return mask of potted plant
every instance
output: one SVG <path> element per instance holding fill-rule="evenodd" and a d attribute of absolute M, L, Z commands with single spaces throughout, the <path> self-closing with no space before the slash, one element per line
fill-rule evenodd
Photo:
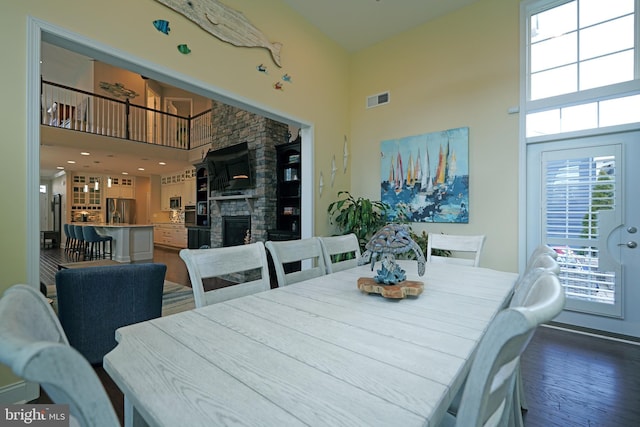
<path fill-rule="evenodd" d="M 331 224 L 335 224 L 339 229 L 341 234 L 345 234 L 354 233 L 358 239 L 362 251 L 364 251 L 364 247 L 371 238 L 373 234 L 389 222 L 391 211 L 391 206 L 384 202 L 371 200 L 367 198 L 361 197 L 356 198 L 347 191 L 338 191 L 338 199 L 327 206 Z M 404 212 L 401 208 L 397 215 L 399 222 L 404 222 Z"/>

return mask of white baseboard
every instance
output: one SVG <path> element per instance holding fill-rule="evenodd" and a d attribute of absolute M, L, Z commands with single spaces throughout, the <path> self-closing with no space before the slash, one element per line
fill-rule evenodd
<path fill-rule="evenodd" d="M 25 381 L 20 381 L 0 388 L 0 403 L 5 404 L 22 404 L 34 400 L 40 396 L 40 389 L 39 384 Z"/>

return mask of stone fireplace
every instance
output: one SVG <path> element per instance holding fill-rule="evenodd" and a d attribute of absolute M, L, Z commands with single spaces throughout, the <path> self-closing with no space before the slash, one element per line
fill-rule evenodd
<path fill-rule="evenodd" d="M 267 240 L 267 230 L 276 229 L 276 145 L 286 143 L 288 139 L 288 125 L 227 105 L 214 102 L 212 114 L 212 127 L 215 131 L 212 138 L 211 149 L 218 149 L 245 141 L 247 141 L 255 180 L 255 188 L 243 190 L 241 195 L 225 195 L 220 191 L 210 191 L 211 247 L 221 247 L 233 244 L 244 244 L 247 227 L 250 231 L 248 238 L 249 243 Z M 237 232 L 238 236 L 230 238 L 228 232 L 233 234 Z M 236 228 L 240 230 L 231 231 Z"/>

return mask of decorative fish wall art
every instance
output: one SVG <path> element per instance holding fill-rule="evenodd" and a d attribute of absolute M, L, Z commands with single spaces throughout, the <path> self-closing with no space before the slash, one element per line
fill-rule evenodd
<path fill-rule="evenodd" d="M 266 35 L 253 25 L 242 13 L 231 8 L 216 0 L 155 0 L 183 15 L 209 33 L 221 40 L 238 47 L 261 47 L 269 50 L 273 60 L 277 66 L 281 68 L 280 52 L 283 44 L 276 42 L 270 42 Z"/>
<path fill-rule="evenodd" d="M 158 19 L 153 21 L 153 24 L 156 29 L 166 35 L 168 35 L 170 31 L 169 22 L 165 20 Z"/>

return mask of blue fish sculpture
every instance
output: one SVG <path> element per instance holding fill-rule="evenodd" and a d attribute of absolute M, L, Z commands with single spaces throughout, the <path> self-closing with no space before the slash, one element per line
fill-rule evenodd
<path fill-rule="evenodd" d="M 292 81 L 291 76 L 287 74 L 285 74 L 282 76 L 282 80 L 286 82 L 291 83 Z"/>
<path fill-rule="evenodd" d="M 153 23 L 154 27 L 159 31 L 167 35 L 170 33 L 169 21 L 163 20 L 154 20 Z"/>

